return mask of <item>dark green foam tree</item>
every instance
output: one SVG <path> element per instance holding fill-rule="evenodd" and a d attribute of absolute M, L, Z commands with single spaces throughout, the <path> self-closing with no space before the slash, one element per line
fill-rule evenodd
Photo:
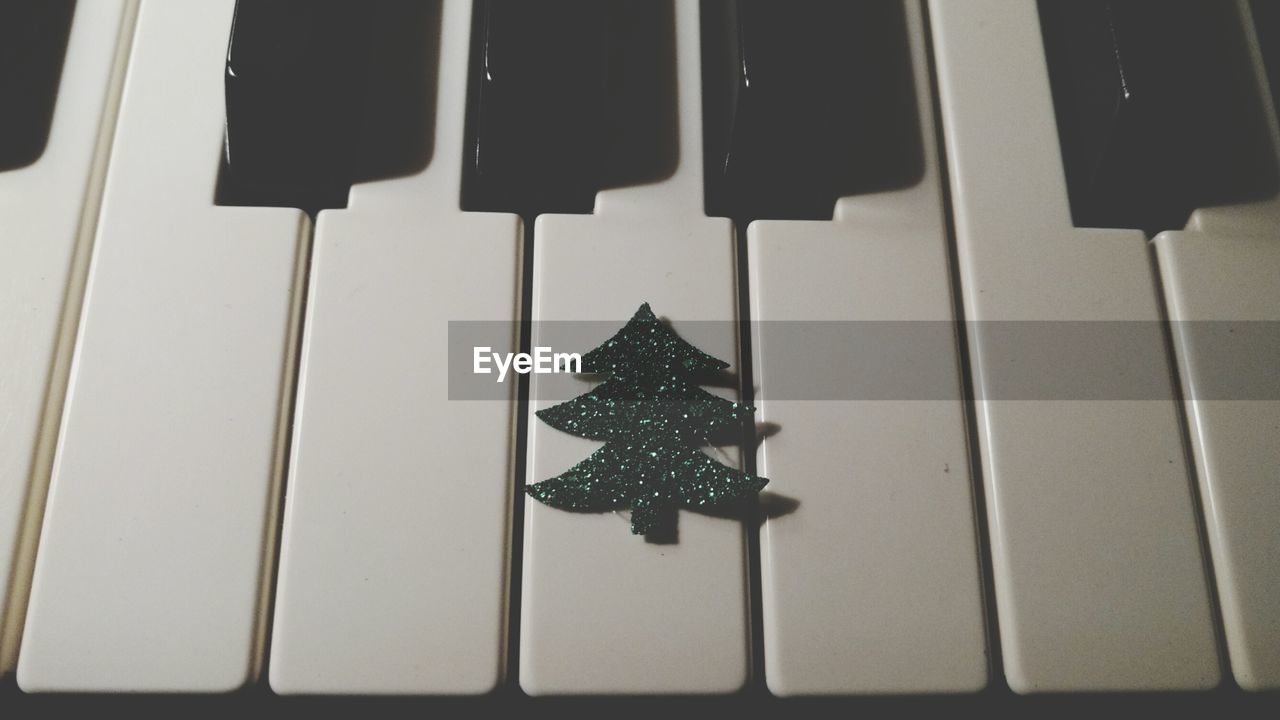
<path fill-rule="evenodd" d="M 601 512 L 630 509 L 632 533 L 646 535 L 673 527 L 677 508 L 713 509 L 757 492 L 769 481 L 719 463 L 699 449 L 711 437 L 742 429 L 752 416 L 755 408 L 718 397 L 697 386 L 697 376 L 727 369 L 728 364 L 705 353 L 678 337 L 669 327 L 659 321 L 646 302 L 616 335 L 582 357 L 582 373 L 606 375 L 606 379 L 588 393 L 536 413 L 541 420 L 566 433 L 606 443 L 603 447 L 561 475 L 526 487 L 528 494 L 549 506 L 579 512 Z"/>

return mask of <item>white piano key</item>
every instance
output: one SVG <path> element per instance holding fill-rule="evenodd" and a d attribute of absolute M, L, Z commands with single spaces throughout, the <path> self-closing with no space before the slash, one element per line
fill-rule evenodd
<path fill-rule="evenodd" d="M 680 512 L 677 544 L 650 543 L 632 533 L 622 515 L 571 513 L 549 507 L 526 499 L 519 684 L 529 695 L 727 693 L 741 688 L 748 678 L 749 624 L 744 526 L 738 521 Z M 598 196 L 595 215 L 542 215 L 536 221 L 533 278 L 534 346 L 549 346 L 559 352 L 586 352 L 590 347 L 564 347 L 555 341 L 566 327 L 547 325 L 546 321 L 600 321 L 603 342 L 646 301 L 691 343 L 737 367 L 734 235 L 729 220 L 706 217 L 702 212 L 699 7 L 695 2 L 674 3 L 677 63 L 679 164 L 672 176 L 654 184 L 604 191 Z M 528 443 L 528 484 L 555 476 L 587 456 L 600 445 L 548 427 L 530 413 Z M 532 375 L 533 398 L 539 398 L 540 387 L 567 376 Z M 553 405 L 556 401 L 537 400 L 531 410 Z"/>
<path fill-rule="evenodd" d="M 1189 689 L 1216 686 L 1220 675 L 1207 584 L 1196 523 L 1194 502 L 1175 404 L 1167 400 L 1055 400 L 981 399 L 1000 377 L 989 328 L 978 326 L 969 334 L 979 438 L 985 480 L 999 626 L 1007 681 L 1017 692 Z M 953 209 L 965 313 L 970 321 L 1160 321 L 1158 294 L 1144 237 L 1137 231 L 1072 228 L 1036 5 L 1033 1 L 981 0 L 962 4 L 931 0 L 930 7 L 943 126 L 951 170 Z M 1154 338 L 1142 351 L 1155 360 L 1153 372 L 1163 372 L 1164 347 Z"/>
<path fill-rule="evenodd" d="M 1243 338 L 1262 339 L 1268 332 L 1250 324 L 1280 322 L 1280 195 L 1255 202 L 1195 211 L 1185 231 L 1162 232 L 1154 240 L 1184 393 L 1185 408 L 1195 460 L 1231 670 L 1238 685 L 1249 690 L 1280 690 L 1280 533 L 1276 532 L 1276 518 L 1280 516 L 1280 401 L 1247 396 L 1231 399 L 1218 396 L 1213 389 L 1232 368 L 1265 368 L 1265 356 L 1229 357 L 1216 344 L 1224 326 L 1230 333 L 1237 322 Z M 1266 72 L 1256 51 L 1253 58 L 1259 92 L 1267 98 Z M 1269 120 L 1273 148 L 1280 148 L 1280 135 L 1274 115 Z"/>
<path fill-rule="evenodd" d="M 136 4 L 127 0 L 77 4 L 72 22 L 47 144 L 38 161 L 25 167 L 0 173 L 0 237 L 5 238 L 5 260 L 0 265 L 0 343 L 5 355 L 0 370 L 0 516 L 0 675 L 15 670 L 35 550 L 89 255 L 106 168 L 106 158 L 120 90 Z"/>
<path fill-rule="evenodd" d="M 299 210 L 213 206 L 223 124 L 222 71 L 234 0 L 179 4 L 147 0 L 141 3 L 106 185 L 38 555 L 17 677 L 26 691 L 106 691 L 215 692 L 240 688 L 258 675 L 264 624 L 264 581 L 269 572 L 285 417 L 281 406 L 289 397 L 300 265 L 309 231 L 308 219 Z"/>
<path fill-rule="evenodd" d="M 772 338 L 769 331 L 787 321 L 932 321 L 937 328 L 954 318 L 948 261 L 948 242 L 930 108 L 932 99 L 920 5 L 911 0 L 903 3 L 909 33 L 923 152 L 923 176 L 910 188 L 839 200 L 834 222 L 755 221 L 748 229 L 756 380 L 761 421 L 780 429 L 762 442 L 759 470 L 776 484 L 776 492 L 799 503 L 794 512 L 767 519 L 761 539 L 765 668 L 768 687 L 776 695 L 965 692 L 984 688 L 988 673 L 977 537 L 957 349 L 954 342 L 929 365 L 951 368 L 933 400 L 800 400 L 771 393 L 790 372 L 811 373 L 794 362 L 803 355 L 782 344 L 800 337 L 799 331 Z M 825 356 L 812 361 L 852 375 L 860 371 L 853 362 Z M 939 382 L 932 376 L 917 379 L 931 387 Z M 829 372 L 827 383 L 843 379 Z M 822 382 L 819 370 L 810 382 Z"/>
<path fill-rule="evenodd" d="M 342 693 L 469 694 L 490 691 L 501 682 L 504 670 L 514 401 L 449 399 L 449 321 L 476 320 L 507 328 L 496 336 L 511 339 L 511 346 L 494 351 L 514 352 L 520 266 L 520 222 L 514 215 L 461 212 L 459 208 L 471 1 L 445 0 L 443 9 L 434 153 L 426 169 L 407 177 L 354 187 L 349 208 L 320 213 L 313 254 L 270 661 L 270 685 L 278 693 Z"/>
<path fill-rule="evenodd" d="M 1276 518 L 1280 516 L 1280 443 L 1276 443 L 1280 422 L 1280 400 L 1197 398 L 1200 393 L 1212 393 L 1210 379 L 1226 371 L 1221 350 L 1207 345 L 1218 332 L 1196 322 L 1280 322 L 1280 252 L 1274 221 L 1257 226 L 1257 234 L 1239 235 L 1192 231 L 1162 233 L 1155 239 L 1179 363 L 1187 395 L 1186 408 L 1232 672 L 1238 684 L 1249 690 L 1280 689 L 1280 536 L 1276 531 Z M 1256 364 L 1261 358 L 1239 358 L 1246 364 Z M 1249 328 L 1241 327 L 1241 335 L 1251 335 Z"/>

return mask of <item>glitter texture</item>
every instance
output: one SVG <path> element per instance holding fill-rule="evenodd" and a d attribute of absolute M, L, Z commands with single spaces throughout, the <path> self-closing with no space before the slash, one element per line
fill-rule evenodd
<path fill-rule="evenodd" d="M 714 396 L 693 383 L 692 376 L 725 369 L 729 365 L 692 346 L 659 321 L 646 302 L 617 335 L 583 356 L 583 372 L 608 374 L 608 378 L 589 393 L 536 413 L 541 420 L 565 432 L 607 444 L 561 475 L 526 487 L 527 494 L 550 506 L 582 513 L 630 509 L 632 533 L 646 535 L 668 529 L 678 507 L 706 509 L 725 504 L 759 491 L 769 480 L 722 465 L 697 448 L 709 435 L 742 428 L 755 411 L 753 407 Z"/>

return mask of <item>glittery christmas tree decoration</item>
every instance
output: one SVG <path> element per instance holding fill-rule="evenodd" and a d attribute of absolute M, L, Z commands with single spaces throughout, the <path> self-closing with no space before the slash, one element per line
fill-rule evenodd
<path fill-rule="evenodd" d="M 607 379 L 590 392 L 537 413 L 538 418 L 563 432 L 607 443 L 603 447 L 561 475 L 526 487 L 528 494 L 549 506 L 583 513 L 631 509 L 631 532 L 646 535 L 669 527 L 677 508 L 712 508 L 758 492 L 769 480 L 722 465 L 698 449 L 710 435 L 741 427 L 751 418 L 755 408 L 712 395 L 696 385 L 694 375 L 726 369 L 729 365 L 690 345 L 657 319 L 646 302 L 616 335 L 581 358 L 584 373 L 607 375 Z"/>

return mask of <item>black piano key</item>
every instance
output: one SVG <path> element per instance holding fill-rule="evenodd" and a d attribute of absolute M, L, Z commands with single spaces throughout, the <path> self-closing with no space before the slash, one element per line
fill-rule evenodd
<path fill-rule="evenodd" d="M 467 132 L 463 179 L 463 206 L 465 210 L 514 212 L 529 215 L 542 212 L 587 213 L 593 209 L 595 192 L 605 183 L 610 126 L 610 18 L 618 4 L 599 0 L 479 0 L 474 7 Z"/>
<path fill-rule="evenodd" d="M 884 0 L 844 3 L 809 0 L 781 3 L 764 0 L 703 0 L 704 139 L 708 214 L 743 218 L 831 219 L 837 197 L 910 184 L 921 173 L 920 142 L 906 32 L 900 3 Z"/>
<path fill-rule="evenodd" d="M 1184 227 L 1193 209 L 1263 197 L 1275 187 L 1275 172 L 1263 114 L 1236 4 L 1211 0 L 1040 0 L 1041 21 L 1074 222 L 1077 226 L 1137 228 L 1151 233 Z"/>
<path fill-rule="evenodd" d="M 13 169 L 33 163 L 42 155 L 47 143 L 75 4 L 75 0 L 4 0 L 0 5 L 0 109 L 0 167 L 0 171 Z"/>
<path fill-rule="evenodd" d="M 354 184 L 418 174 L 429 165 L 434 150 L 442 0 L 381 0 L 383 4 L 378 15 L 377 41 L 370 58 L 353 180 Z"/>
<path fill-rule="evenodd" d="M 674 23 L 674 7 L 671 0 L 601 0 L 612 5 L 609 11 L 608 117 L 607 148 L 602 188 L 615 188 L 655 182 L 670 176 L 675 170 L 678 160 L 678 119 Z"/>
<path fill-rule="evenodd" d="M 385 12 L 396 3 L 385 0 L 238 0 L 228 50 L 226 69 L 226 165 L 219 194 L 223 204 L 301 207 L 311 213 L 323 208 L 344 207 L 353 178 L 370 57 L 379 38 L 379 23 L 388 21 Z"/>

